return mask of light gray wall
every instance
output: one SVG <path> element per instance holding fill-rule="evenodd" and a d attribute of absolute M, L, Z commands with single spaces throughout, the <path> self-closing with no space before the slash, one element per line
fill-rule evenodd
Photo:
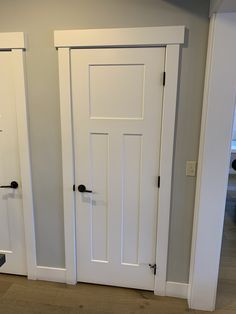
<path fill-rule="evenodd" d="M 69 0 L 47 0 L 35 1 L 29 0 L 7 1 L 0 0 L 0 32 L 9 31 L 25 31 L 28 38 L 28 48 L 26 54 L 26 61 L 28 84 L 29 125 L 33 176 L 33 186 L 35 209 L 35 219 L 37 243 L 37 254 L 38 266 L 64 267 L 63 213 L 62 206 L 62 184 L 59 100 L 57 53 L 53 46 L 53 30 L 62 29 L 125 27 L 159 26 L 168 25 L 186 25 L 189 31 L 186 43 L 182 50 L 176 135 L 176 144 L 174 162 L 174 175 L 168 271 L 168 279 L 172 281 L 188 282 L 188 277 L 195 184 L 195 179 L 185 177 L 185 161 L 197 159 L 202 101 L 204 73 L 208 30 L 208 12 L 209 2 L 205 0 Z"/>

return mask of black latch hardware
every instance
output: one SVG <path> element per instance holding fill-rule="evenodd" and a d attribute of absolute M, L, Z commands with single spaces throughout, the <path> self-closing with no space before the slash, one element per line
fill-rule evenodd
<path fill-rule="evenodd" d="M 153 269 L 154 275 L 156 275 L 157 265 L 155 264 L 149 264 L 150 269 Z"/>

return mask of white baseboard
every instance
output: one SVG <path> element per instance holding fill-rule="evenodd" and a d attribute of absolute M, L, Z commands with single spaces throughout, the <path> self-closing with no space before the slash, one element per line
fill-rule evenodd
<path fill-rule="evenodd" d="M 38 280 L 52 281 L 55 282 L 65 283 L 66 281 L 66 269 L 64 268 L 55 268 L 51 267 L 37 266 L 37 274 L 36 276 Z"/>
<path fill-rule="evenodd" d="M 66 269 L 64 268 L 57 268 L 41 266 L 37 266 L 37 270 L 36 279 L 38 280 L 42 280 L 55 282 L 66 283 Z M 176 282 L 166 282 L 166 296 L 187 299 L 188 297 L 188 292 L 189 284 L 182 283 Z"/>
<path fill-rule="evenodd" d="M 189 284 L 176 282 L 168 282 L 167 280 L 166 285 L 166 296 L 173 297 L 181 298 L 186 299 L 188 298 L 188 292 Z"/>

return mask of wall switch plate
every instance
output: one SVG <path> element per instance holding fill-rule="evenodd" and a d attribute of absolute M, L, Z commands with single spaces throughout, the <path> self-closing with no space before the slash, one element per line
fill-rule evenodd
<path fill-rule="evenodd" d="M 187 161 L 186 164 L 186 176 L 194 177 L 196 176 L 196 172 L 197 162 L 195 161 Z"/>

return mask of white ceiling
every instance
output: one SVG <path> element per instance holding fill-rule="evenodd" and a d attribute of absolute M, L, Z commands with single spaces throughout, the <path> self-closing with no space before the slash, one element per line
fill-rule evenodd
<path fill-rule="evenodd" d="M 236 12 L 236 0 L 211 0 L 210 13 L 210 14 L 218 12 L 218 13 L 227 12 Z"/>

